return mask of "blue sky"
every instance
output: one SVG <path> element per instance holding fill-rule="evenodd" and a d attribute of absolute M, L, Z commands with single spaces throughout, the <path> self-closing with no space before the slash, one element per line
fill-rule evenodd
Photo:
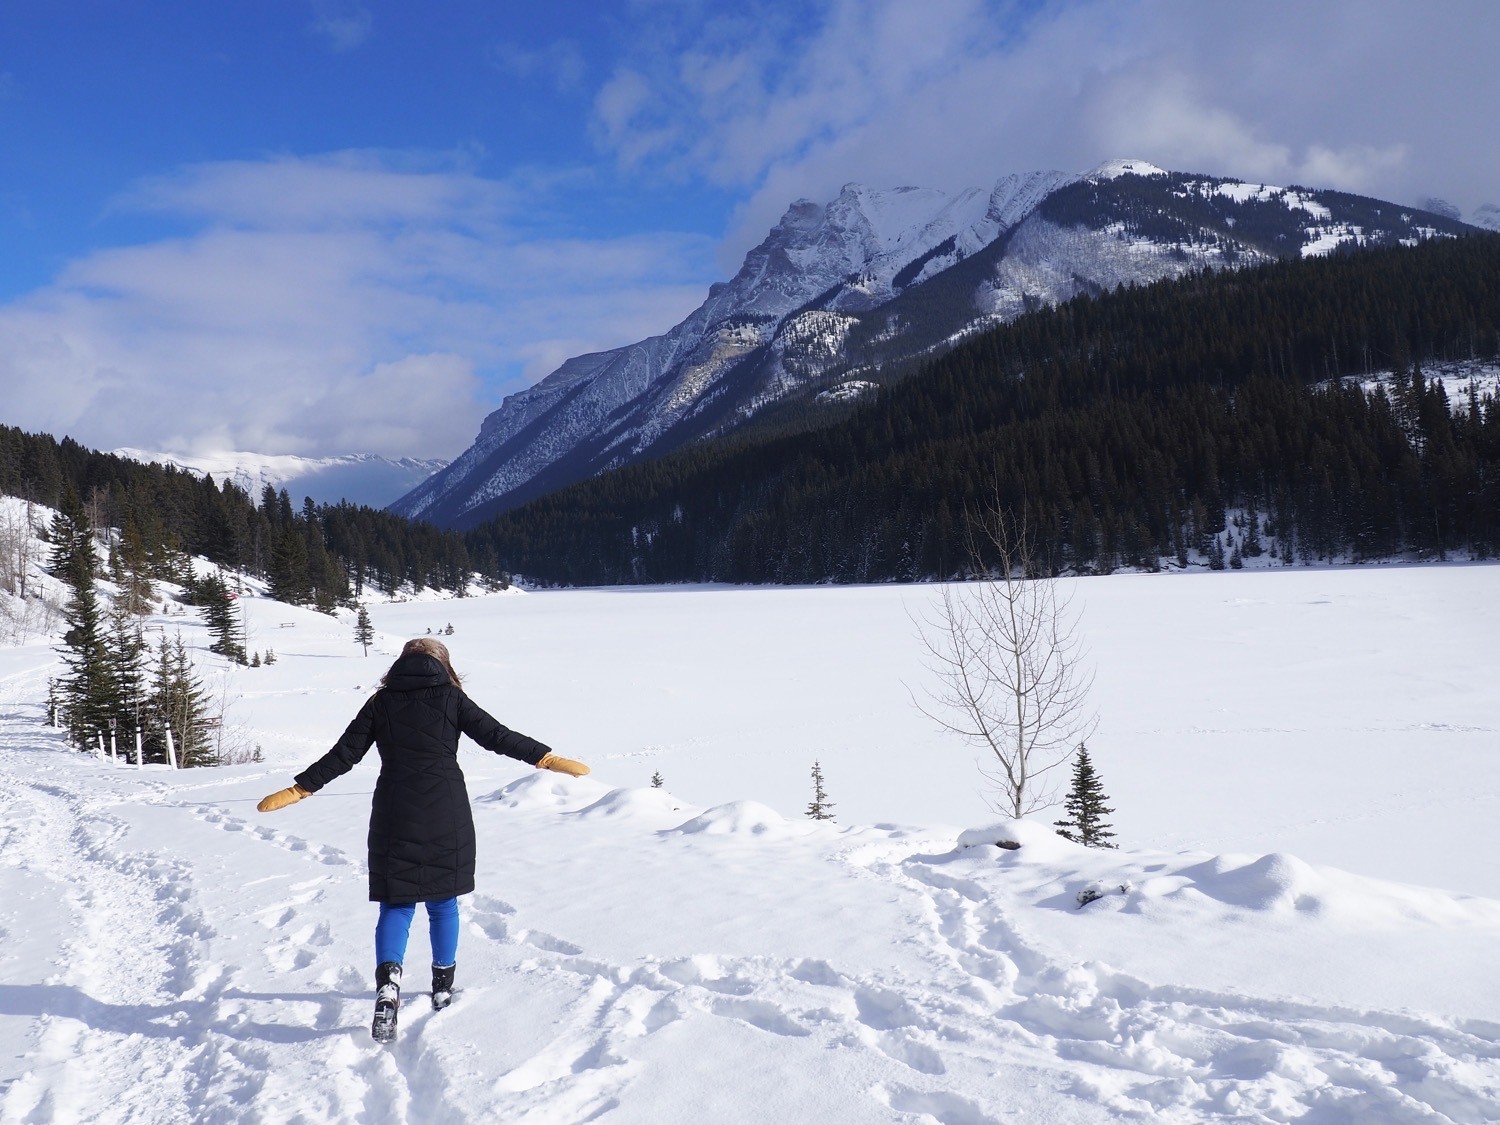
<path fill-rule="evenodd" d="M 471 440 L 484 413 L 570 355 L 660 333 L 691 310 L 797 196 L 828 199 L 847 181 L 956 188 L 1043 166 L 1081 171 L 1111 156 L 1138 156 L 1164 166 L 1354 190 L 1410 202 L 1441 195 L 1466 210 L 1500 198 L 1500 147 L 1493 143 L 1500 82 L 1488 54 L 1500 29 L 1500 8 L 1487 2 L 1372 0 L 1207 5 L 1186 0 L 862 0 L 509 4 L 291 0 L 124 4 L 62 0 L 0 6 L 0 422 L 72 435 L 99 447 L 453 456 Z"/>
<path fill-rule="evenodd" d="M 183 231 L 185 224 L 116 205 L 138 181 L 200 163 L 360 150 L 418 157 L 432 170 L 445 166 L 501 179 L 528 171 L 590 173 L 590 207 L 571 199 L 544 218 L 558 228 L 591 235 L 659 224 L 665 212 L 679 228 L 720 235 L 729 193 L 614 174 L 591 137 L 592 91 L 631 38 L 625 7 L 600 4 L 311 4 L 305 1 L 123 4 L 63 2 L 7 6 L 0 18 L 0 183 L 4 183 L 0 233 L 0 297 L 11 297 L 45 283 L 70 259 L 99 246 L 128 244 Z"/>

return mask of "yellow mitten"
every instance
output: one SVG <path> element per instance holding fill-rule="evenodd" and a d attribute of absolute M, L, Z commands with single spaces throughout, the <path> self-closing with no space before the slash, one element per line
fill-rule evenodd
<path fill-rule="evenodd" d="M 537 768 L 547 769 L 577 777 L 587 775 L 590 771 L 588 766 L 576 761 L 555 755 L 549 752 L 537 764 Z"/>
<path fill-rule="evenodd" d="M 257 806 L 257 811 L 264 812 L 273 812 L 295 803 L 311 795 L 311 793 L 295 783 L 293 786 L 283 789 L 264 798 Z"/>

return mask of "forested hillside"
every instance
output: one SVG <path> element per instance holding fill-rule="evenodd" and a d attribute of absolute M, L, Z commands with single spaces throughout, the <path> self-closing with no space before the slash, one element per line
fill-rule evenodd
<path fill-rule="evenodd" d="M 1500 236 L 1486 234 L 1194 276 L 1067 302 L 975 338 L 830 428 L 771 439 L 708 443 L 584 482 L 526 505 L 468 534 L 470 553 L 493 552 L 503 567 L 547 581 L 579 584 L 705 580 L 772 582 L 907 580 L 953 576 L 965 567 L 964 510 L 994 501 L 1031 522 L 1046 567 L 1084 572 L 1210 559 L 1215 566 L 1267 551 L 1283 562 L 1465 553 L 1484 558 L 1500 550 L 1500 409 L 1491 390 L 1476 385 L 1456 404 L 1422 365 L 1500 355 Z M 1394 371 L 1385 386 L 1347 377 Z"/>
<path fill-rule="evenodd" d="M 110 547 L 114 570 L 124 561 L 155 577 L 178 577 L 188 555 L 200 555 L 224 567 L 268 578 L 281 600 L 330 608 L 368 584 L 393 593 L 400 586 L 458 588 L 475 566 L 460 536 L 364 506 L 304 503 L 300 511 L 293 510 L 287 492 L 265 489 L 259 508 L 243 490 L 170 467 L 145 464 L 91 450 L 74 441 L 0 425 L 0 492 L 59 509 L 69 488 L 76 494 L 91 527 L 119 530 Z M 492 557 L 484 572 L 496 573 Z"/>

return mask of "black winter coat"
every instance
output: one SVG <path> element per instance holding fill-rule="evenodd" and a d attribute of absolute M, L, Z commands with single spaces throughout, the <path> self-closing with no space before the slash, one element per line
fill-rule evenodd
<path fill-rule="evenodd" d="M 450 682 L 441 662 L 423 653 L 409 653 L 395 661 L 382 688 L 368 700 L 332 749 L 294 779 L 303 788 L 314 793 L 358 763 L 374 743 L 382 762 L 374 792 L 368 840 L 369 896 L 372 901 L 402 904 L 450 898 L 474 891 L 476 846 L 470 802 L 457 757 L 459 734 L 466 734 L 484 748 L 536 765 L 550 748 L 500 724 Z"/>

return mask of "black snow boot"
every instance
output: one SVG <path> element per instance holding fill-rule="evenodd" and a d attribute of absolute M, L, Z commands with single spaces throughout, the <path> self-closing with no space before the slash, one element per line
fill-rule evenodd
<path fill-rule="evenodd" d="M 378 1042 L 392 1042 L 396 1036 L 397 1015 L 400 1004 L 400 990 L 402 967 L 400 962 L 383 962 L 378 965 L 376 972 L 377 991 L 371 1037 Z"/>
<path fill-rule="evenodd" d="M 444 967 L 434 965 L 432 971 L 432 1003 L 434 1011 L 439 1011 L 449 1006 L 453 999 L 453 988 L 456 966 L 452 965 Z"/>

